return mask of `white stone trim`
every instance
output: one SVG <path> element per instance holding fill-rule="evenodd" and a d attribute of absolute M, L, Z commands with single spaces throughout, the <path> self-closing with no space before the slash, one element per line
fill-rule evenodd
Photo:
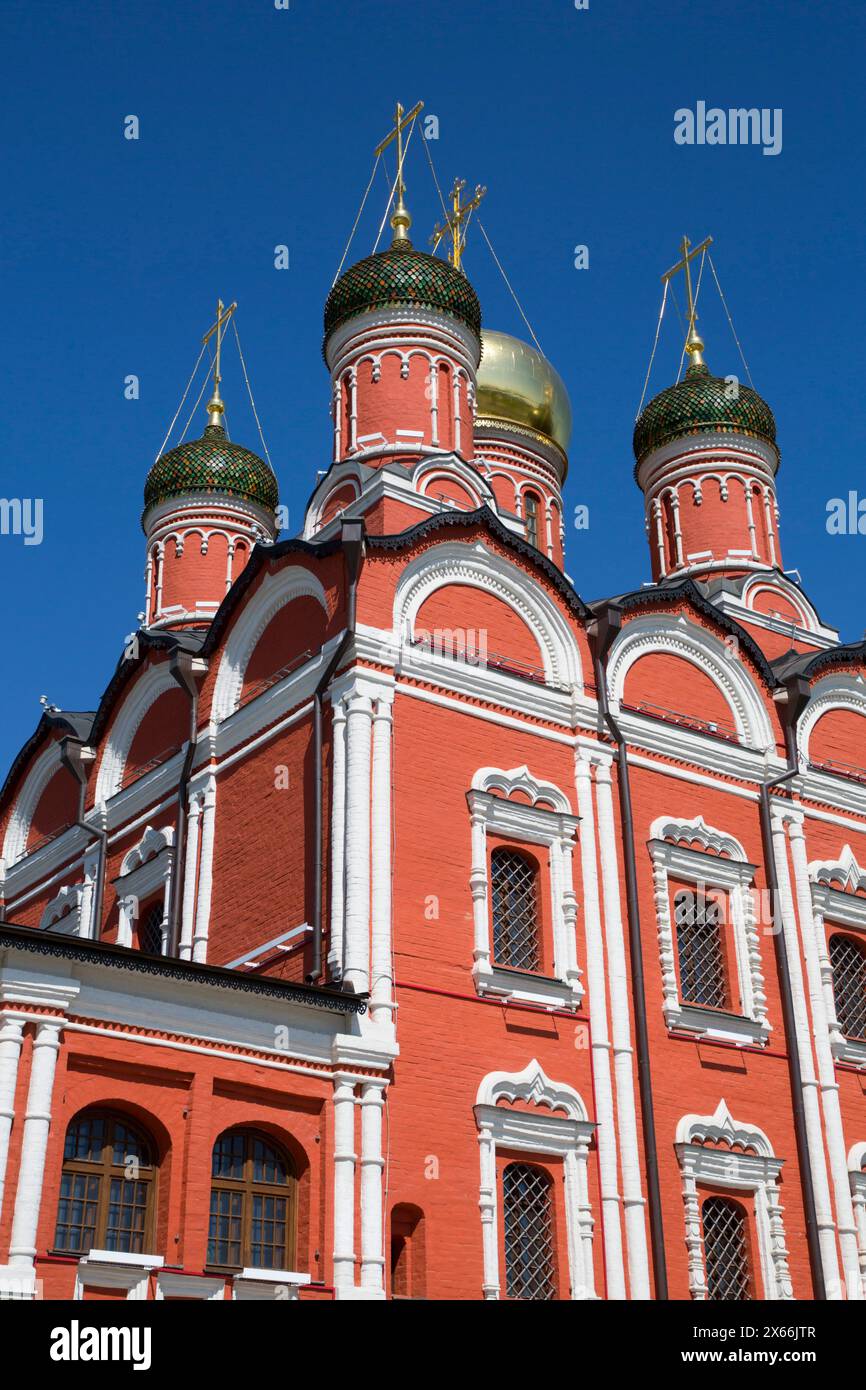
<path fill-rule="evenodd" d="M 75 936 L 81 935 L 81 910 L 85 890 L 83 882 L 71 885 L 64 885 L 43 910 L 40 920 L 40 930 L 47 930 Z"/>
<path fill-rule="evenodd" d="M 700 816 L 689 822 L 663 816 L 652 822 L 648 847 L 653 865 L 654 895 L 662 977 L 664 1017 L 669 1028 L 748 1044 L 768 1042 L 770 1031 L 756 910 L 755 866 L 747 862 L 741 844 L 726 833 L 707 825 Z M 722 928 L 732 928 L 741 1011 L 737 1014 L 704 1009 L 681 1000 L 677 970 L 677 944 L 670 903 L 670 877 L 703 886 L 711 896 L 714 891 L 723 893 L 729 909 L 724 912 Z M 737 858 L 721 858 L 721 849 L 732 855 L 736 852 Z M 704 848 L 690 848 L 695 840 Z M 715 847 L 719 852 L 712 854 L 705 851 Z"/>
<path fill-rule="evenodd" d="M 272 620 L 285 605 L 300 597 L 310 597 L 318 602 L 327 618 L 329 611 L 326 593 L 319 579 L 308 570 L 298 565 L 290 565 L 267 574 L 240 613 L 227 638 L 217 674 L 212 703 L 211 720 L 218 725 L 238 708 L 247 666 L 259 640 Z"/>
<path fill-rule="evenodd" d="M 149 666 L 138 678 L 123 698 L 114 718 L 101 758 L 95 786 L 95 800 L 97 804 L 107 801 L 121 790 L 125 767 L 135 735 L 151 707 L 163 694 L 179 688 L 171 674 L 169 662 L 163 661 L 156 665 Z"/>
<path fill-rule="evenodd" d="M 473 906 L 473 978 L 478 992 L 540 1003 L 577 1008 L 584 993 L 577 957 L 575 926 L 577 907 L 573 883 L 573 854 L 578 823 L 563 792 L 548 782 L 536 780 L 526 766 L 508 771 L 484 767 L 476 773 L 467 796 L 471 827 L 471 858 L 470 889 Z M 550 979 L 500 967 L 493 961 L 491 888 L 487 868 L 487 834 L 498 834 L 516 846 L 528 844 L 547 848 L 551 906 L 552 950 L 554 976 L 559 988 Z M 561 808 L 554 811 L 496 796 L 489 788 L 523 790 L 534 802 L 549 801 Z"/>
<path fill-rule="evenodd" d="M 143 1301 L 147 1299 L 150 1273 L 161 1270 L 165 1258 L 157 1255 L 136 1255 L 93 1249 L 78 1262 L 73 1297 L 74 1301 L 84 1300 L 86 1287 L 101 1287 L 125 1290 L 127 1301 Z"/>
<path fill-rule="evenodd" d="M 8 1160 L 10 1136 L 15 1114 L 14 1106 L 19 1064 L 23 1038 L 24 1019 L 14 1013 L 3 1011 L 0 1015 L 0 1215 L 2 1213 L 5 1178 Z M 0 984 L 0 998 L 5 993 Z"/>
<path fill-rule="evenodd" d="M 249 1268 L 244 1268 L 240 1274 L 233 1277 L 232 1299 L 236 1301 L 254 1300 L 259 1301 L 272 1300 L 299 1301 L 299 1289 L 311 1283 L 311 1276 L 307 1273 Z"/>
<path fill-rule="evenodd" d="M 704 1181 L 714 1187 L 752 1193 L 758 1237 L 758 1252 L 764 1299 L 771 1301 L 788 1301 L 794 1298 L 789 1269 L 782 1213 L 777 1184 L 784 1160 L 776 1159 L 766 1134 L 757 1127 L 734 1120 L 724 1100 L 720 1101 L 712 1116 L 686 1115 L 678 1122 L 675 1145 L 682 1176 L 690 1291 L 693 1299 L 703 1302 L 708 1296 L 700 1208 L 697 1184 Z M 729 1146 L 722 1148 L 705 1146 L 707 1142 Z"/>
<path fill-rule="evenodd" d="M 857 892 L 866 886 L 866 874 L 860 867 L 850 845 L 845 844 L 837 861 L 814 861 L 806 865 L 804 849 L 799 870 L 810 891 L 810 920 L 813 925 L 817 967 L 822 984 L 823 1026 L 829 1037 L 829 1044 L 833 1056 L 866 1070 L 866 1041 L 847 1037 L 842 1031 L 836 1011 L 832 966 L 829 955 L 829 937 L 836 926 L 857 933 L 866 946 L 866 899 Z M 795 833 L 793 824 L 790 831 L 793 845 Z M 801 926 L 805 920 L 801 911 Z"/>
<path fill-rule="evenodd" d="M 223 1301 L 225 1294 L 225 1280 L 221 1277 L 212 1277 L 200 1275 L 191 1275 L 180 1272 L 161 1269 L 157 1272 L 155 1296 L 156 1302 L 172 1298 L 198 1299 L 205 1301 Z"/>
<path fill-rule="evenodd" d="M 747 673 L 742 661 L 732 660 L 729 651 L 718 637 L 684 617 L 667 613 L 633 619 L 625 625 L 612 646 L 608 664 L 608 692 L 617 712 L 622 701 L 626 678 L 633 665 L 642 657 L 654 653 L 670 654 L 687 661 L 711 679 L 728 704 L 739 737 L 748 749 L 770 752 L 774 750 L 775 740 L 765 703 L 756 684 Z M 677 730 L 678 737 L 689 731 Z"/>
<path fill-rule="evenodd" d="M 498 1300 L 501 1291 L 496 1158 L 497 1145 L 536 1156 L 554 1155 L 564 1160 L 564 1197 L 569 1267 L 569 1297 L 573 1300 L 596 1299 L 593 1264 L 593 1220 L 588 1183 L 588 1151 L 595 1128 L 578 1093 L 567 1084 L 550 1081 L 535 1058 L 519 1073 L 493 1072 L 480 1082 L 474 1107 L 480 1152 L 480 1204 L 483 1250 L 483 1295 L 486 1300 Z M 564 1115 L 511 1110 L 498 1102 L 517 1099 L 552 1112 L 565 1111 Z"/>
<path fill-rule="evenodd" d="M 866 1142 L 860 1142 L 851 1147 L 847 1157 L 847 1163 L 853 1208 L 856 1222 L 859 1257 L 860 1291 L 862 1299 L 866 1300 Z"/>
<path fill-rule="evenodd" d="M 803 759 L 809 760 L 811 736 L 815 726 L 822 716 L 834 710 L 843 710 L 856 713 L 866 718 L 866 682 L 861 674 L 853 675 L 834 672 L 816 683 L 812 690 L 810 700 L 798 722 L 797 730 L 799 751 Z"/>
<path fill-rule="evenodd" d="M 43 793 L 54 775 L 61 767 L 59 742 L 54 741 L 43 750 L 30 769 L 17 798 L 5 835 L 3 845 L 3 857 L 7 871 L 25 856 L 32 821 Z"/>

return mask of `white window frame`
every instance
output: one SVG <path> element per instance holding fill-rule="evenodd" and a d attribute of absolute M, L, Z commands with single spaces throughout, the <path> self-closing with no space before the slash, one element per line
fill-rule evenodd
<path fill-rule="evenodd" d="M 852 1147 L 849 1153 L 847 1162 L 857 1233 L 861 1290 L 861 1297 L 866 1301 L 866 1142 L 860 1142 Z"/>
<path fill-rule="evenodd" d="M 556 786 L 535 779 L 526 766 L 506 771 L 486 767 L 477 772 L 467 798 L 471 821 L 472 849 L 470 882 L 474 926 L 473 977 L 477 992 L 546 1006 L 577 1009 L 585 992 L 577 962 L 576 930 L 577 900 L 574 892 L 573 861 L 579 819 L 571 814 L 570 802 Z M 535 846 L 547 851 L 551 911 L 552 945 L 553 977 L 507 969 L 493 961 L 492 900 L 487 847 L 490 833 L 502 838 L 510 848 Z M 515 790 L 524 793 L 532 804 L 510 800 Z M 540 919 L 540 931 L 546 931 L 546 924 Z M 549 809 L 536 803 L 543 802 L 555 809 Z"/>
<path fill-rule="evenodd" d="M 168 924 L 170 907 L 174 830 L 172 826 L 156 830 L 148 825 L 139 841 L 127 854 L 122 861 L 120 874 L 113 882 L 120 909 L 117 945 L 132 947 L 134 928 L 139 916 L 141 903 L 162 888 L 163 892 L 162 940 L 161 953 L 165 954 L 167 950 Z"/>
<path fill-rule="evenodd" d="M 596 1300 L 593 1263 L 593 1218 L 588 1185 L 588 1151 L 596 1126 L 588 1119 L 586 1108 L 579 1094 L 567 1084 L 551 1082 L 535 1058 L 519 1073 L 494 1072 L 487 1075 L 479 1085 L 474 1108 L 480 1151 L 480 1204 L 483 1250 L 483 1299 L 498 1300 L 501 1295 L 502 1257 L 499 1228 L 499 1184 L 497 1170 L 497 1146 L 525 1153 L 531 1158 L 542 1159 L 547 1155 L 563 1159 L 564 1175 L 563 1187 L 568 1257 L 569 1298 L 574 1301 Z M 552 1113 L 511 1109 L 498 1102 L 518 1100 L 547 1109 Z"/>
<path fill-rule="evenodd" d="M 857 895 L 859 890 L 866 890 L 866 871 L 861 869 L 851 848 L 846 843 L 837 861 L 813 861 L 808 865 L 814 918 L 814 925 L 828 1021 L 831 1050 L 835 1058 L 866 1070 L 866 1040 L 848 1038 L 842 1031 L 836 1008 L 832 966 L 829 954 L 829 941 L 836 929 L 856 936 L 862 945 L 866 947 L 866 899 Z"/>
<path fill-rule="evenodd" d="M 685 1115 L 677 1126 L 675 1147 L 682 1175 L 689 1285 L 692 1298 L 698 1302 L 709 1299 L 698 1183 L 707 1183 L 715 1191 L 728 1190 L 733 1194 L 751 1194 L 758 1236 L 757 1260 L 762 1282 L 761 1294 L 766 1301 L 791 1301 L 794 1297 L 787 1257 L 782 1211 L 779 1201 L 778 1180 L 784 1161 L 775 1157 L 768 1138 L 760 1129 L 734 1120 L 725 1101 L 721 1100 L 713 1116 Z"/>
<path fill-rule="evenodd" d="M 668 1028 L 745 1045 L 767 1044 L 772 1028 L 767 1016 L 767 1002 L 761 958 L 754 885 L 756 866 L 748 862 L 738 840 L 706 824 L 700 816 L 688 822 L 660 816 L 651 826 L 648 846 L 653 864 L 654 891 L 663 987 L 663 1012 Z M 733 941 L 741 1013 L 722 1012 L 685 1002 L 680 997 L 677 966 L 678 944 L 671 909 L 671 878 L 725 895 Z M 701 849 L 691 847 L 697 842 Z"/>

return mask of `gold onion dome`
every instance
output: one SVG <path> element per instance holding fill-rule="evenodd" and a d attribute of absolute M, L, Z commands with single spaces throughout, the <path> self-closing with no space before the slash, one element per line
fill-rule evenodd
<path fill-rule="evenodd" d="M 704 433 L 730 434 L 736 433 L 763 440 L 777 450 L 775 420 L 771 408 L 753 389 L 739 382 L 735 391 L 731 378 L 713 376 L 701 356 L 689 347 L 693 359 L 682 380 L 661 392 L 649 401 L 636 422 L 633 439 L 634 454 L 638 464 L 652 451 L 676 439 Z M 695 343 L 703 347 L 696 337 Z"/>
<path fill-rule="evenodd" d="M 565 454 L 569 443 L 572 425 L 571 405 L 564 382 L 552 365 L 537 349 L 509 334 L 486 329 L 482 335 L 482 358 L 477 377 L 477 421 L 479 425 L 495 420 L 550 440 Z"/>

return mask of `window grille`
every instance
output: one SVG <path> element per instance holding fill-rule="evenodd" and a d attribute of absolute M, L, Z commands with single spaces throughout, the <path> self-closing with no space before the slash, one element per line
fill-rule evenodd
<path fill-rule="evenodd" d="M 163 954 L 163 909 L 161 904 L 155 904 L 145 915 L 140 925 L 138 935 L 139 949 L 145 953 L 154 954 Z"/>
<path fill-rule="evenodd" d="M 530 971 L 538 971 L 540 967 L 537 876 L 536 868 L 520 852 L 504 849 L 495 849 L 491 855 L 493 922 L 493 952 L 495 962 L 504 966 Z"/>
<path fill-rule="evenodd" d="M 845 935 L 835 935 L 830 940 L 829 949 L 832 971 L 834 995 L 838 1019 L 843 1033 L 850 1038 L 866 1040 L 866 950 L 860 943 Z"/>
<path fill-rule="evenodd" d="M 747 1301 L 753 1299 L 746 1232 L 746 1213 L 737 1203 L 723 1197 L 710 1197 L 703 1204 L 702 1221 L 708 1293 L 709 1299 L 719 1301 Z"/>
<path fill-rule="evenodd" d="M 529 1165 L 515 1163 L 507 1166 L 503 1173 L 503 1194 L 506 1278 L 507 1298 L 532 1301 L 548 1301 L 556 1298 L 551 1181 L 546 1172 Z"/>
<path fill-rule="evenodd" d="M 674 916 L 677 938 L 681 994 L 683 1003 L 724 1010 L 728 1004 L 728 992 L 721 932 L 719 904 L 708 899 L 702 894 L 686 890 L 677 893 L 674 900 Z"/>

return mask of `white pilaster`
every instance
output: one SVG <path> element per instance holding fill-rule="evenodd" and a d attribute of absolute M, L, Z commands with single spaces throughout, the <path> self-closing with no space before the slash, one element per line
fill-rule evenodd
<path fill-rule="evenodd" d="M 202 801 L 201 824 L 201 846 L 196 909 L 193 927 L 193 945 L 192 958 L 194 962 L 206 962 L 213 881 L 213 860 L 215 835 L 216 777 L 211 773 L 206 780 Z"/>
<path fill-rule="evenodd" d="M 389 1024 L 392 1020 L 393 1008 L 391 854 L 391 756 L 392 710 L 390 698 L 376 699 L 373 726 L 372 807 L 372 933 L 371 956 L 371 1018 L 375 1024 Z"/>
<path fill-rule="evenodd" d="M 482 1228 L 483 1270 L 483 1294 L 485 1300 L 498 1300 L 500 1291 L 497 1222 L 497 1191 L 495 1141 L 491 1124 L 482 1122 L 479 1126 L 478 1138 L 480 1159 L 480 1191 L 479 1204 Z"/>
<path fill-rule="evenodd" d="M 197 876 L 202 800 L 199 794 L 191 793 L 189 797 L 185 853 L 181 929 L 179 947 L 179 955 L 181 959 L 190 960 L 192 956 L 195 909 L 196 880 Z"/>
<path fill-rule="evenodd" d="M 623 1196 L 627 1244 L 630 1294 L 633 1300 L 647 1300 L 651 1298 L 644 1195 L 642 1191 L 634 1081 L 634 1067 L 620 885 L 614 819 L 610 760 L 603 760 L 596 769 L 596 782 L 600 858 L 603 887 L 605 935 L 611 1008 L 611 1035 L 613 1048 Z"/>
<path fill-rule="evenodd" d="M 579 816 L 581 823 L 580 850 L 584 907 L 584 926 L 586 941 L 586 970 L 591 1028 L 591 1050 L 598 1122 L 597 1137 L 601 1183 L 602 1224 L 609 1299 L 620 1300 L 626 1298 L 621 1222 L 620 1197 L 617 1180 L 617 1152 L 604 965 L 604 951 L 599 904 L 595 828 L 589 760 L 581 749 L 575 764 Z"/>
<path fill-rule="evenodd" d="M 328 956 L 329 971 L 332 978 L 340 979 L 343 970 L 344 930 L 345 799 L 346 795 L 346 714 L 343 701 L 335 698 L 332 710 L 332 738 L 331 835 L 330 914 L 330 940 Z"/>
<path fill-rule="evenodd" d="M 11 1130 L 14 1117 L 14 1105 L 20 1055 L 22 1045 L 23 1021 L 13 1014 L 2 1014 L 0 1018 L 0 1215 L 2 1208 Z"/>
<path fill-rule="evenodd" d="M 334 1081 L 334 1283 L 337 1290 L 353 1287 L 355 1259 L 354 1242 L 355 1169 L 357 1156 L 355 1150 L 355 1098 L 353 1077 L 342 1073 L 335 1073 Z"/>
<path fill-rule="evenodd" d="M 24 1120 L 18 1180 L 9 1252 L 9 1269 L 32 1268 L 37 1251 L 36 1240 L 42 1193 L 47 1144 L 51 1118 L 52 1093 L 63 1020 L 52 1018 L 39 1022 L 33 1044 L 29 1087 Z"/>
<path fill-rule="evenodd" d="M 361 1221 L 361 1286 L 384 1297 L 383 1210 L 382 1192 L 384 1161 L 382 1154 L 382 1120 L 384 1101 L 384 1083 L 377 1081 L 363 1083 L 361 1093 L 361 1138 L 360 1183 Z"/>
<path fill-rule="evenodd" d="M 366 695 L 353 692 L 347 697 L 347 736 L 346 845 L 345 880 L 346 884 L 344 974 L 345 982 L 357 993 L 366 993 L 369 988 L 370 934 L 370 796 L 372 702 Z"/>

